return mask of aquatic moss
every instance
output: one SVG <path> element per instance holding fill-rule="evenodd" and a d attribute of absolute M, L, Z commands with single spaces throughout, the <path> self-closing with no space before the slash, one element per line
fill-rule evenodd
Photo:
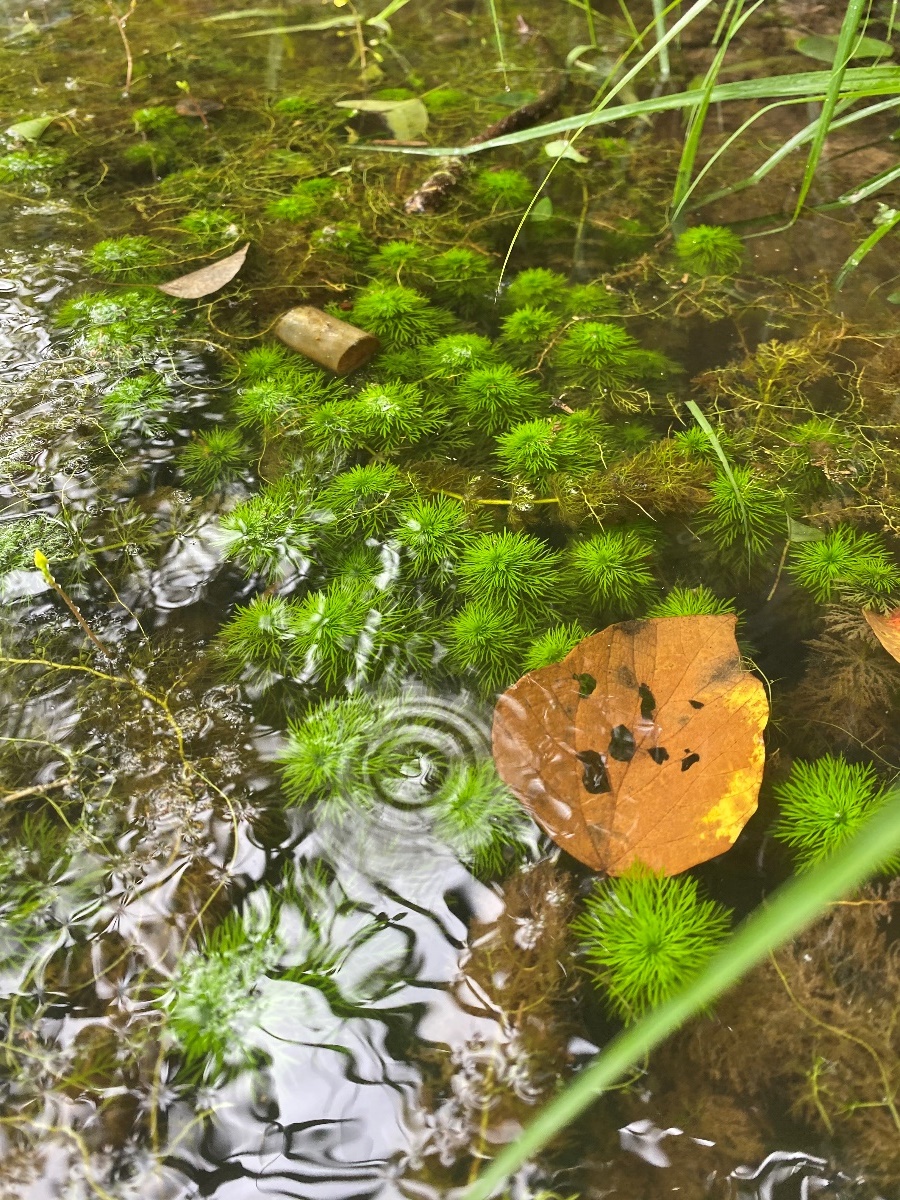
<path fill-rule="evenodd" d="M 63 152 L 47 148 L 35 148 L 28 150 L 16 150 L 0 156 L 0 185 L 13 186 L 24 183 L 45 182 L 48 177 L 52 177 L 65 164 L 66 158 Z"/>
<path fill-rule="evenodd" d="M 293 222 L 303 221 L 317 214 L 325 203 L 334 195 L 338 185 L 336 180 L 329 178 L 316 178 L 301 181 L 294 185 L 289 194 L 270 203 L 266 209 L 266 216 L 272 219 L 287 220 Z"/>
<path fill-rule="evenodd" d="M 435 340 L 447 332 L 452 320 L 449 314 L 431 305 L 425 296 L 413 289 L 397 284 L 372 283 L 361 291 L 347 317 L 349 322 L 376 335 L 386 349 L 399 349 Z"/>
<path fill-rule="evenodd" d="M 477 878 L 485 880 L 501 874 L 523 858 L 525 853 L 524 841 L 531 827 L 520 805 L 500 778 L 491 759 L 478 762 L 459 762 L 452 764 L 434 799 L 433 810 L 436 833 Z"/>
<path fill-rule="evenodd" d="M 872 600 L 889 596 L 900 589 L 900 572 L 876 535 L 858 531 L 842 524 L 818 540 L 812 540 L 792 545 L 788 566 L 789 574 L 820 603 L 826 603 L 840 593 L 867 593 Z"/>
<path fill-rule="evenodd" d="M 648 609 L 647 616 L 652 618 L 661 617 L 677 617 L 699 615 L 712 615 L 733 614 L 736 610 L 735 600 L 717 597 L 705 584 L 692 588 L 677 586 L 673 587 L 662 600 L 656 602 Z"/>
<path fill-rule="evenodd" d="M 299 94 L 295 94 L 280 98 L 272 104 L 272 110 L 281 116 L 294 117 L 313 116 L 321 111 L 321 101 Z"/>
<path fill-rule="evenodd" d="M 153 105 L 136 110 L 132 115 L 132 119 L 137 130 L 143 133 L 151 135 L 168 135 L 182 126 L 184 122 L 173 106 L 165 105 Z"/>
<path fill-rule="evenodd" d="M 501 330 L 497 345 L 507 359 L 521 368 L 534 366 L 560 327 L 560 317 L 543 306 L 523 306 L 505 317 L 501 325 Z"/>
<path fill-rule="evenodd" d="M 718 471 L 711 486 L 712 498 L 697 516 L 697 530 L 710 538 L 721 552 L 730 552 L 732 558 L 742 555 L 747 562 L 757 561 L 779 536 L 786 536 L 789 499 L 781 490 L 749 467 L 732 467 L 730 479 L 722 470 Z"/>
<path fill-rule="evenodd" d="M 375 536 L 388 530 L 395 521 L 398 507 L 411 496 L 412 486 L 407 476 L 390 464 L 373 463 L 365 466 L 358 466 L 336 476 L 321 494 L 321 506 L 332 514 L 335 525 L 334 534 L 344 537 L 354 535 Z"/>
<path fill-rule="evenodd" d="M 451 569 L 471 537 L 467 515 L 463 505 L 457 500 L 442 496 L 430 498 L 419 496 L 407 503 L 401 510 L 393 535 L 411 562 L 415 571 L 424 574 L 447 571 Z"/>
<path fill-rule="evenodd" d="M 200 208 L 182 217 L 178 223 L 179 228 L 191 238 L 198 246 L 211 249 L 237 239 L 241 232 L 240 218 L 232 211 L 225 209 L 208 209 Z"/>
<path fill-rule="evenodd" d="M 466 597 L 486 604 L 513 609 L 522 616 L 544 614 L 558 595 L 560 556 L 539 539 L 530 534 L 505 530 L 499 533 L 476 535 L 464 550 L 458 568 L 460 587 Z"/>
<path fill-rule="evenodd" d="M 535 189 L 527 177 L 518 170 L 506 168 L 482 170 L 477 174 L 473 189 L 475 197 L 484 206 L 505 211 L 521 210 L 527 208 L 533 197 Z"/>
<path fill-rule="evenodd" d="M 547 403 L 538 386 L 531 378 L 517 371 L 507 363 L 476 367 L 458 380 L 451 398 L 452 403 L 472 428 L 486 435 L 497 435 L 517 423 L 536 416 Z"/>
<path fill-rule="evenodd" d="M 306 572 L 320 526 L 309 508 L 310 501 L 309 492 L 304 483 L 291 476 L 285 476 L 239 504 L 221 518 L 220 526 L 225 557 L 236 562 L 249 574 L 259 574 L 269 581 L 281 581 Z"/>
<path fill-rule="evenodd" d="M 546 268 L 529 268 L 522 271 L 510 282 L 503 295 L 503 305 L 507 310 L 525 307 L 541 307 L 560 313 L 565 313 L 569 297 L 569 286 L 565 276 Z"/>
<path fill-rule="evenodd" d="M 131 428 L 150 433 L 166 425 L 172 397 L 165 380 L 155 372 L 148 372 L 137 376 L 123 379 L 100 396 L 104 417 L 113 428 L 121 430 Z"/>
<path fill-rule="evenodd" d="M 523 646 L 527 639 L 527 632 L 513 611 L 506 605 L 501 606 L 483 601 L 473 601 L 466 604 L 448 623 L 445 636 L 449 664 L 460 672 L 472 671 L 484 692 L 495 692 L 509 685 L 518 676 Z"/>
<path fill-rule="evenodd" d="M 675 253 L 681 265 L 687 270 L 704 275 L 729 275 L 739 270 L 744 258 L 744 247 L 740 238 L 727 227 L 708 225 L 698 225 L 681 233 L 675 240 Z"/>
<path fill-rule="evenodd" d="M 869 764 L 849 763 L 842 758 L 826 755 L 812 762 L 798 760 L 793 763 L 788 779 L 776 785 L 774 791 L 781 810 L 772 830 L 774 836 L 794 850 L 798 869 L 806 871 L 824 861 L 856 834 L 888 798 L 887 791 L 880 784 L 874 768 Z M 894 856 L 884 869 L 891 872 L 900 869 L 900 856 Z"/>
<path fill-rule="evenodd" d="M 101 240 L 93 246 L 86 257 L 92 273 L 114 281 L 150 281 L 158 275 L 158 269 L 165 257 L 163 251 L 146 236 L 125 236 Z"/>
<path fill-rule="evenodd" d="M 537 670 L 560 661 L 566 657 L 588 634 L 578 622 L 555 625 L 532 641 L 527 650 L 523 664 L 523 671 Z"/>
<path fill-rule="evenodd" d="M 251 456 L 238 431 L 228 428 L 216 428 L 207 433 L 197 435 L 177 454 L 177 462 L 186 483 L 199 491 L 209 491 L 240 478 L 248 468 Z"/>
<path fill-rule="evenodd" d="M 654 544 L 636 530 L 609 530 L 577 541 L 570 545 L 566 553 L 567 570 L 577 593 L 586 597 L 590 604 L 599 609 L 621 611 L 629 615 L 634 614 L 647 599 L 655 584 L 651 565 L 654 555 Z"/>
<path fill-rule="evenodd" d="M 730 912 L 715 901 L 700 898 L 698 881 L 687 874 L 671 878 L 638 866 L 616 879 L 596 883 L 583 912 L 572 925 L 591 975 L 605 993 L 611 1012 L 630 1022 L 669 999 L 696 977 L 729 934 Z"/>

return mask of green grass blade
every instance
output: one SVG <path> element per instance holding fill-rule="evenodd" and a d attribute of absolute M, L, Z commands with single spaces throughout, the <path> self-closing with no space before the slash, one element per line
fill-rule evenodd
<path fill-rule="evenodd" d="M 876 175 L 856 187 L 853 191 L 845 193 L 829 204 L 817 206 L 815 210 L 819 212 L 832 210 L 853 205 L 870 198 L 885 187 L 900 179 L 900 166 L 895 166 Z"/>
<path fill-rule="evenodd" d="M 694 108 L 701 102 L 701 93 L 693 90 L 579 114 L 501 136 L 475 145 L 451 147 L 399 147 L 363 146 L 356 149 L 387 153 L 398 153 L 429 157 L 466 156 L 534 140 L 544 139 L 597 125 L 660 113 Z M 823 100 L 831 75 L 829 71 L 813 71 L 716 85 L 709 98 L 712 104 L 731 101 L 792 99 Z M 844 75 L 845 96 L 855 95 L 860 98 L 888 95 L 900 94 L 900 67 L 896 66 L 849 68 Z"/>
<path fill-rule="evenodd" d="M 845 75 L 853 50 L 853 44 L 859 32 L 864 32 L 864 12 L 868 0 L 849 0 L 841 28 L 830 78 L 805 167 L 793 214 L 793 221 L 799 217 L 813 182 L 841 93 Z"/>
<path fill-rule="evenodd" d="M 463 1195 L 463 1200 L 487 1200 L 506 1179 L 570 1124 L 601 1094 L 688 1020 L 693 1018 L 781 945 L 790 940 L 834 902 L 863 883 L 900 845 L 900 794 L 896 793 L 845 847 L 824 864 L 782 886 L 770 902 L 759 908 L 743 923 L 697 979 L 681 993 L 617 1036 L 571 1084 L 542 1110 L 517 1141 L 506 1147 Z"/>
<path fill-rule="evenodd" d="M 840 290 L 848 277 L 879 242 L 900 223 L 900 210 L 890 208 L 873 232 L 859 245 L 847 259 L 839 272 L 834 285 L 835 291 Z"/>
<path fill-rule="evenodd" d="M 745 502 L 730 465 L 719 440 L 714 430 L 704 414 L 695 401 L 687 400 L 686 406 L 696 420 L 698 425 L 704 432 L 721 464 L 725 475 L 733 492 L 739 509 L 741 513 L 748 553 L 748 567 L 750 557 L 749 534 L 749 519 Z"/>
<path fill-rule="evenodd" d="M 665 15 L 666 11 L 663 0 L 652 0 L 653 17 L 656 40 L 659 49 L 658 53 L 659 63 L 660 79 L 665 81 L 671 77 L 671 68 L 668 50 L 668 42 L 666 38 L 666 22 Z"/>
<path fill-rule="evenodd" d="M 757 0 L 747 12 L 741 14 L 745 0 L 730 0 L 725 12 L 736 6 L 711 64 L 707 71 L 701 90 L 702 96 L 700 103 L 692 113 L 678 168 L 673 192 L 671 222 L 677 220 L 691 191 L 691 181 L 708 112 L 711 105 L 711 96 L 732 39 L 748 19 L 765 0 Z"/>

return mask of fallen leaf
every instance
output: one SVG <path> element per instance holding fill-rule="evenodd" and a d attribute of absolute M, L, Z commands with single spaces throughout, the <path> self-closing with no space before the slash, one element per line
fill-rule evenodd
<path fill-rule="evenodd" d="M 862 609 L 863 615 L 876 637 L 883 647 L 896 661 L 900 662 L 900 609 L 896 609 L 885 615 L 866 609 Z"/>
<path fill-rule="evenodd" d="M 220 290 L 238 274 L 244 263 L 249 246 L 248 242 L 240 250 L 221 260 L 162 284 L 157 285 L 158 289 L 168 295 L 183 299 L 198 299 Z"/>
<path fill-rule="evenodd" d="M 16 123 L 7 128 L 5 132 L 9 135 L 23 140 L 35 142 L 39 141 L 48 128 L 57 118 L 53 115 L 26 119 Z"/>
<path fill-rule="evenodd" d="M 396 140 L 407 142 L 420 138 L 426 131 L 428 126 L 428 112 L 421 100 L 414 98 L 397 101 L 365 99 L 336 102 L 335 106 L 360 112 L 370 112 L 383 115 Z"/>
<path fill-rule="evenodd" d="M 742 668 L 735 636 L 736 617 L 703 615 L 623 622 L 582 640 L 563 661 L 525 675 L 499 698 L 494 715 L 493 752 L 498 772 L 528 811 L 563 849 L 593 869 L 619 875 L 635 862 L 674 875 L 728 850 L 756 808 L 764 761 L 763 731 L 769 714 L 763 683 Z"/>
<path fill-rule="evenodd" d="M 200 99 L 189 95 L 182 98 L 175 104 L 175 112 L 182 116 L 198 118 L 205 121 L 206 116 L 214 112 L 222 110 L 224 106 L 221 102 L 212 99 L 208 100 Z"/>

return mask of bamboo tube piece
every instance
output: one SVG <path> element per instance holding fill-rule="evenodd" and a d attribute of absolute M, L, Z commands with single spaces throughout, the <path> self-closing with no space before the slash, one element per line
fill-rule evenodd
<path fill-rule="evenodd" d="M 380 345 L 378 338 L 312 306 L 298 306 L 287 311 L 279 320 L 274 329 L 275 335 L 289 347 L 338 374 L 346 374 L 367 362 L 377 351 Z"/>

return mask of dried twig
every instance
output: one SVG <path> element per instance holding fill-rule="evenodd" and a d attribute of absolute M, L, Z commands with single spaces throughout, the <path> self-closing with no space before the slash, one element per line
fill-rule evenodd
<path fill-rule="evenodd" d="M 128 8 L 124 15 L 120 15 L 112 4 L 112 0 L 107 0 L 107 5 L 111 14 L 111 19 L 118 29 L 124 48 L 126 59 L 126 75 L 123 93 L 124 97 L 129 95 L 133 79 L 133 56 L 127 34 L 126 28 L 128 20 L 135 10 L 137 5 L 137 0 L 131 0 Z"/>

